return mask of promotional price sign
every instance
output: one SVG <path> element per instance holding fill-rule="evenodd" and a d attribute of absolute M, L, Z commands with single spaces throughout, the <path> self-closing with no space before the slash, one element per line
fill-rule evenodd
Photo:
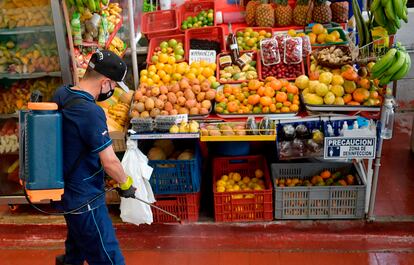
<path fill-rule="evenodd" d="M 189 62 L 190 64 L 193 62 L 205 61 L 209 63 L 216 63 L 216 51 L 212 50 L 190 50 L 189 53 Z"/>

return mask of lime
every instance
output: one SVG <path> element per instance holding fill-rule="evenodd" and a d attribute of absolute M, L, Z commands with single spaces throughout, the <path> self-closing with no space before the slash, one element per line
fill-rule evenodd
<path fill-rule="evenodd" d="M 154 56 L 156 55 L 152 56 L 151 60 L 153 64 L 154 63 L 157 63 L 158 61 L 158 56 Z"/>
<path fill-rule="evenodd" d="M 182 30 L 186 30 L 187 29 L 187 25 L 185 24 L 183 24 L 181 28 Z"/>
<path fill-rule="evenodd" d="M 174 56 L 176 61 L 179 61 L 183 59 L 183 56 L 178 54 L 175 54 Z"/>
<path fill-rule="evenodd" d="M 167 48 L 162 48 L 161 51 L 163 53 L 167 53 L 168 49 L 167 51 Z"/>
<path fill-rule="evenodd" d="M 190 15 L 189 17 L 187 17 L 186 21 L 189 23 L 193 23 L 192 20 L 193 22 L 192 18 L 193 19 Z"/>
<path fill-rule="evenodd" d="M 174 49 L 174 54 L 178 55 L 182 55 L 180 56 L 184 55 L 184 49 L 182 47 L 178 46 Z"/>
<path fill-rule="evenodd" d="M 239 37 L 243 37 L 243 32 L 239 31 L 236 33 L 237 38 L 238 37 L 239 39 Z"/>
<path fill-rule="evenodd" d="M 169 47 L 174 48 L 176 47 L 178 43 L 176 39 L 170 39 L 168 42 Z"/>
<path fill-rule="evenodd" d="M 198 22 L 198 18 L 196 17 L 194 17 L 192 21 L 193 21 L 193 24 L 197 22 Z"/>
<path fill-rule="evenodd" d="M 163 41 L 162 43 L 161 41 L 160 47 L 161 49 L 166 48 L 168 48 L 168 42 L 167 41 Z"/>
<path fill-rule="evenodd" d="M 213 13 L 215 11 L 213 9 L 209 9 L 208 11 L 209 13 Z"/>
<path fill-rule="evenodd" d="M 188 25 L 187 23 L 187 28 L 192 28 L 193 26 L 193 25 L 189 23 Z"/>

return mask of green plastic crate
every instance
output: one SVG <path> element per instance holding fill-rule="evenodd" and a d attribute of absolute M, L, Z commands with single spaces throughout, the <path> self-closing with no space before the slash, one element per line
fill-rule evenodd
<path fill-rule="evenodd" d="M 271 169 L 274 188 L 275 212 L 275 219 L 359 219 L 364 217 L 365 213 L 365 202 L 366 186 L 361 179 L 352 163 L 343 163 L 321 162 L 319 163 L 277 163 L 271 165 Z M 356 185 L 348 186 L 313 186 L 307 187 L 303 186 L 293 187 L 276 187 L 275 180 L 279 178 L 286 179 L 291 179 L 295 178 L 304 179 L 308 179 L 326 169 L 332 172 L 339 171 L 343 174 L 347 174 L 352 173 L 356 178 Z"/>

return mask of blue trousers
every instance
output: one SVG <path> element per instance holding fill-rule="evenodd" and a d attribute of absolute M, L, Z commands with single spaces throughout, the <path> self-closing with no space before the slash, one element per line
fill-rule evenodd
<path fill-rule="evenodd" d="M 120 250 L 118 242 L 116 238 L 114 229 L 106 205 L 102 205 L 97 208 L 80 214 L 65 215 L 68 230 L 67 237 L 65 244 L 65 263 L 75 265 L 83 265 L 85 260 L 90 265 L 125 265 L 124 259 Z"/>

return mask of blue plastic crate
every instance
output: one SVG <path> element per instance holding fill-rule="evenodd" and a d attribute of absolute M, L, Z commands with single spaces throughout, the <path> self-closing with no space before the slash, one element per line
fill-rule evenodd
<path fill-rule="evenodd" d="M 198 192 L 200 191 L 201 175 L 201 155 L 198 143 L 196 143 L 194 159 L 190 160 L 151 160 L 147 163 L 154 169 L 150 179 L 150 183 L 153 190 L 154 194 L 177 194 Z"/>

